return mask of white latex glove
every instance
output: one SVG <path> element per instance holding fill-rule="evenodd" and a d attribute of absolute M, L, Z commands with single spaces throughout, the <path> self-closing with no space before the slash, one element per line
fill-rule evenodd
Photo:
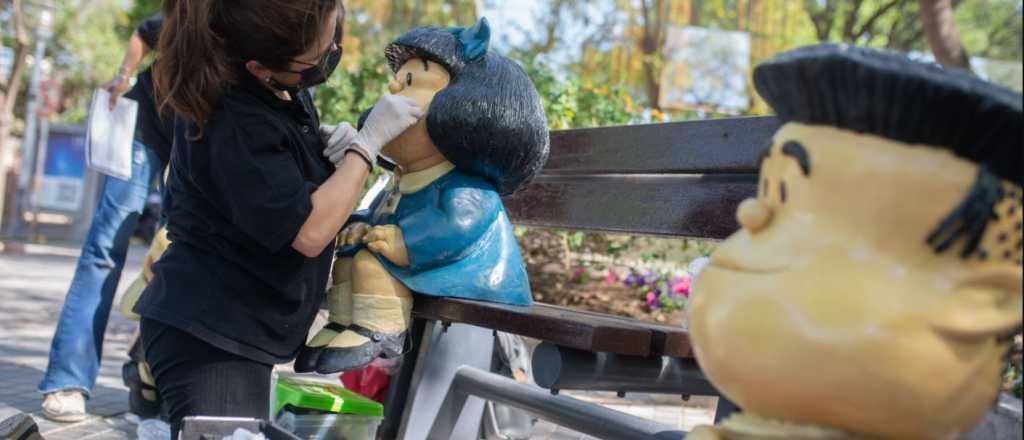
<path fill-rule="evenodd" d="M 351 144 L 359 132 L 347 122 L 343 122 L 336 125 L 321 125 L 320 129 L 320 133 L 326 144 L 323 154 L 326 157 L 334 164 L 338 166 L 344 156 L 344 152 Z"/>
<path fill-rule="evenodd" d="M 390 142 L 410 127 L 417 123 L 424 113 L 412 99 L 398 95 L 385 95 L 376 103 L 363 126 L 349 146 L 342 151 L 343 156 L 348 150 L 353 150 L 365 157 L 371 164 L 375 164 L 382 147 Z"/>

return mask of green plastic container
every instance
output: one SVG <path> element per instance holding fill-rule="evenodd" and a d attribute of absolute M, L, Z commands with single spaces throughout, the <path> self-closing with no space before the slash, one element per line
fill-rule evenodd
<path fill-rule="evenodd" d="M 383 405 L 346 389 L 340 385 L 326 383 L 295 376 L 283 375 L 277 378 L 274 389 L 273 413 L 275 421 L 281 426 L 302 438 L 310 440 L 373 440 L 383 418 Z"/>

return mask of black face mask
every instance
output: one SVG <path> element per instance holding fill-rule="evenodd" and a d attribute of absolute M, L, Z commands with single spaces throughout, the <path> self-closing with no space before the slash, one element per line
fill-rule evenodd
<path fill-rule="evenodd" d="M 296 73 L 300 75 L 300 79 L 297 85 L 287 85 L 283 84 L 271 77 L 268 82 L 275 89 L 286 92 L 294 96 L 302 90 L 325 83 L 338 66 L 343 52 L 340 46 L 325 54 L 319 63 L 310 65 L 311 67 L 298 71 L 285 70 L 285 72 Z"/>

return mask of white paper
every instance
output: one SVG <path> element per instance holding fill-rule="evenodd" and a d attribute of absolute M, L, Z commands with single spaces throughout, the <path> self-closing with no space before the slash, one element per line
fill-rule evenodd
<path fill-rule="evenodd" d="M 118 99 L 115 109 L 111 110 L 109 104 L 110 93 L 103 89 L 95 89 L 89 115 L 89 122 L 87 128 L 87 144 L 86 153 L 88 166 L 104 174 L 124 180 L 130 180 L 132 167 L 132 150 L 138 106 L 136 101 L 122 97 Z"/>

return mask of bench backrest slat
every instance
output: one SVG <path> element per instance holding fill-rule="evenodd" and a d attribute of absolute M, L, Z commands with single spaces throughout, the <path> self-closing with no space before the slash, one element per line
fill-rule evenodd
<path fill-rule="evenodd" d="M 724 173 L 757 173 L 759 153 L 769 144 L 772 134 L 780 127 L 776 117 L 741 117 L 707 120 L 552 131 L 551 136 L 551 153 L 542 174 L 701 174 Z"/>
<path fill-rule="evenodd" d="M 547 165 L 531 184 L 518 193 L 504 199 L 512 221 L 525 226 L 720 239 L 736 231 L 735 209 L 739 202 L 756 194 L 759 155 L 780 125 L 775 117 L 745 117 L 699 121 L 556 131 L 551 134 L 551 154 Z"/>
<path fill-rule="evenodd" d="M 523 191 L 505 199 L 505 204 L 514 222 L 519 225 L 552 228 L 719 239 L 726 237 L 738 228 L 735 218 L 735 208 L 740 202 L 756 193 L 756 174 L 736 174 L 732 175 L 620 176 L 540 176 Z"/>

